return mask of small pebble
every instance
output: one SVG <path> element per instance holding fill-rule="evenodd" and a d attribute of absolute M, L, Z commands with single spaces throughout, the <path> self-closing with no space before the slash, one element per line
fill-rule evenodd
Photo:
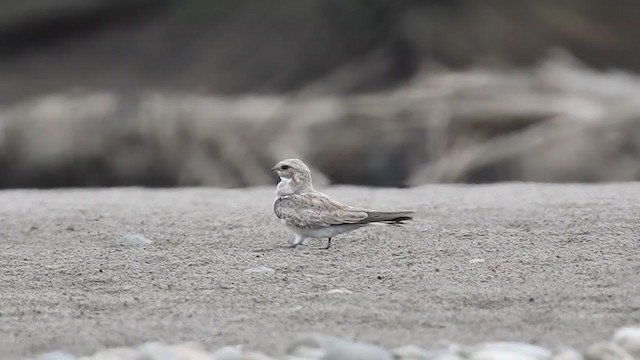
<path fill-rule="evenodd" d="M 625 327 L 616 331 L 613 337 L 613 342 L 617 344 L 625 350 L 631 355 L 635 357 L 640 359 L 640 327 Z"/>
<path fill-rule="evenodd" d="M 477 258 L 473 258 L 475 259 L 470 259 L 468 262 L 471 264 L 484 263 L 485 261 L 485 259 Z"/>
<path fill-rule="evenodd" d="M 242 350 L 240 346 L 226 346 L 219 349 L 211 354 L 212 360 L 244 360 Z"/>
<path fill-rule="evenodd" d="M 289 351 L 289 355 L 286 360 L 301 359 L 321 359 L 325 354 L 325 350 L 316 347 L 304 345 L 298 345 Z"/>
<path fill-rule="evenodd" d="M 576 350 L 572 349 L 564 349 L 560 351 L 551 359 L 554 360 L 584 360 L 584 358 L 582 354 Z"/>
<path fill-rule="evenodd" d="M 383 348 L 369 344 L 357 342 L 348 341 L 328 336 L 320 335 L 310 335 L 296 341 L 289 347 L 288 354 L 307 359 L 312 360 L 320 359 L 325 360 L 393 360 L 391 354 Z M 304 352 L 300 351 L 304 349 Z"/>
<path fill-rule="evenodd" d="M 66 352 L 60 351 L 51 351 L 53 352 L 48 352 L 40 355 L 37 359 L 38 360 L 78 360 L 76 359 L 78 358 L 73 355 Z"/>
<path fill-rule="evenodd" d="M 585 354 L 585 360 L 634 360 L 632 356 L 616 343 L 608 342 L 599 342 L 589 347 Z"/>
<path fill-rule="evenodd" d="M 517 352 L 503 349 L 484 349 L 473 353 L 470 359 L 473 360 L 534 360 L 537 359 L 526 354 L 522 354 Z"/>
<path fill-rule="evenodd" d="M 125 235 L 119 239 L 119 243 L 122 245 L 131 246 L 138 246 L 147 245 L 152 243 L 152 241 L 140 235 L 130 234 L 126 234 L 128 235 Z"/>
<path fill-rule="evenodd" d="M 137 348 L 141 359 L 150 360 L 181 360 L 179 356 L 167 345 L 157 342 L 149 342 L 141 345 Z"/>
<path fill-rule="evenodd" d="M 179 345 L 171 346 L 171 350 L 177 355 L 179 359 L 184 360 L 211 360 L 211 356 L 207 353 L 203 351 L 196 349 L 191 346 L 187 344 L 182 344 L 184 345 Z"/>
<path fill-rule="evenodd" d="M 245 354 L 243 359 L 246 360 L 277 360 L 273 358 L 268 356 L 261 353 L 255 352 L 249 352 Z"/>
<path fill-rule="evenodd" d="M 436 360 L 463 360 L 463 358 L 456 354 L 442 354 L 435 357 L 432 359 Z M 431 358 L 426 358 L 429 359 Z"/>
<path fill-rule="evenodd" d="M 480 350 L 503 351 L 509 352 L 515 355 L 519 355 L 526 356 L 522 358 L 536 360 L 546 360 L 551 358 L 552 352 L 545 348 L 539 346 L 518 342 L 491 342 L 483 344 L 478 347 Z"/>
<path fill-rule="evenodd" d="M 88 359 L 92 360 L 133 360 L 138 359 L 138 353 L 134 348 L 117 347 L 119 348 L 114 348 L 101 351 L 95 354 Z"/>
<path fill-rule="evenodd" d="M 391 360 L 392 356 L 385 349 L 369 344 L 343 341 L 341 340 L 337 340 L 325 345 L 326 352 L 322 360 Z"/>
<path fill-rule="evenodd" d="M 414 359 L 418 360 L 423 359 L 427 357 L 427 352 L 426 350 L 414 345 L 408 345 L 399 347 L 392 350 L 392 353 L 395 359 L 400 359 L 407 360 Z"/>
<path fill-rule="evenodd" d="M 275 274 L 275 270 L 265 266 L 259 266 L 253 268 L 247 269 L 243 272 L 250 274 L 260 274 L 271 275 Z"/>
<path fill-rule="evenodd" d="M 337 289 L 333 289 L 326 292 L 328 294 L 350 294 L 353 292 L 349 290 L 344 288 L 335 288 Z"/>

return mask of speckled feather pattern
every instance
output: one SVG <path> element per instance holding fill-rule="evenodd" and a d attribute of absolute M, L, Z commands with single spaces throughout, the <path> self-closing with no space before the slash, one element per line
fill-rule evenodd
<path fill-rule="evenodd" d="M 308 229 L 316 229 L 334 225 L 347 224 L 357 224 L 368 217 L 366 210 L 349 207 L 331 199 L 322 193 L 316 191 L 306 192 L 306 193 L 283 196 L 277 198 L 274 204 L 274 211 L 277 217 L 284 221 L 285 225 Z"/>

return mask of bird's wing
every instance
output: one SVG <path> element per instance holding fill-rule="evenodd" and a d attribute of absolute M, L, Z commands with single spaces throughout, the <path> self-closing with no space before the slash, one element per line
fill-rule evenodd
<path fill-rule="evenodd" d="M 277 217 L 285 221 L 287 225 L 309 229 L 326 227 L 334 225 L 347 224 L 355 224 L 367 218 L 368 214 L 364 210 L 346 206 L 338 202 L 319 192 L 308 192 L 310 193 L 297 194 L 281 197 L 276 200 L 274 204 L 274 211 Z"/>

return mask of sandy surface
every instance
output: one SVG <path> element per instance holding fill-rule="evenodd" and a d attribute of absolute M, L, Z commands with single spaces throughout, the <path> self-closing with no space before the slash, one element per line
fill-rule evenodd
<path fill-rule="evenodd" d="M 227 344 L 245 344 L 250 348 L 278 355 L 299 332 L 319 332 L 393 347 L 410 343 L 432 348 L 448 341 L 468 343 L 490 340 L 517 340 L 552 346 L 565 344 L 582 347 L 593 341 L 606 339 L 620 326 L 640 323 L 640 184 L 564 185 L 507 184 L 488 186 L 433 186 L 404 190 L 337 187 L 324 190 L 341 201 L 368 207 L 418 209 L 418 219 L 405 228 L 383 227 L 364 229 L 335 238 L 332 250 L 319 250 L 324 242 L 313 241 L 298 249 L 255 252 L 284 244 L 291 238 L 272 213 L 273 188 L 228 190 L 208 189 L 151 190 L 135 189 L 0 192 L 0 358 L 7 359 L 61 348 L 82 355 L 104 348 L 156 340 L 171 343 L 192 339 L 213 348 Z M 117 239 L 128 233 L 142 234 L 155 242 L 147 247 L 122 247 Z M 264 265 L 277 271 L 272 275 L 246 274 L 246 269 Z M 325 294 L 336 287 L 350 289 L 352 294 Z M 486 259 L 480 263 L 469 263 L 469 259 Z"/>

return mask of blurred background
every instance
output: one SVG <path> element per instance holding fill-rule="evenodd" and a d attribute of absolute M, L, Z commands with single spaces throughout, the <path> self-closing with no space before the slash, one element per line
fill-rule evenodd
<path fill-rule="evenodd" d="M 640 3 L 636 0 L 303 0 L 256 1 L 247 0 L 0 0 L 0 188 L 128 186 L 207 186 L 238 187 L 275 184 L 269 168 L 281 158 L 300 157 L 312 166 L 318 183 L 403 187 L 429 183 L 484 183 L 506 181 L 585 182 L 640 180 L 640 42 Z"/>

